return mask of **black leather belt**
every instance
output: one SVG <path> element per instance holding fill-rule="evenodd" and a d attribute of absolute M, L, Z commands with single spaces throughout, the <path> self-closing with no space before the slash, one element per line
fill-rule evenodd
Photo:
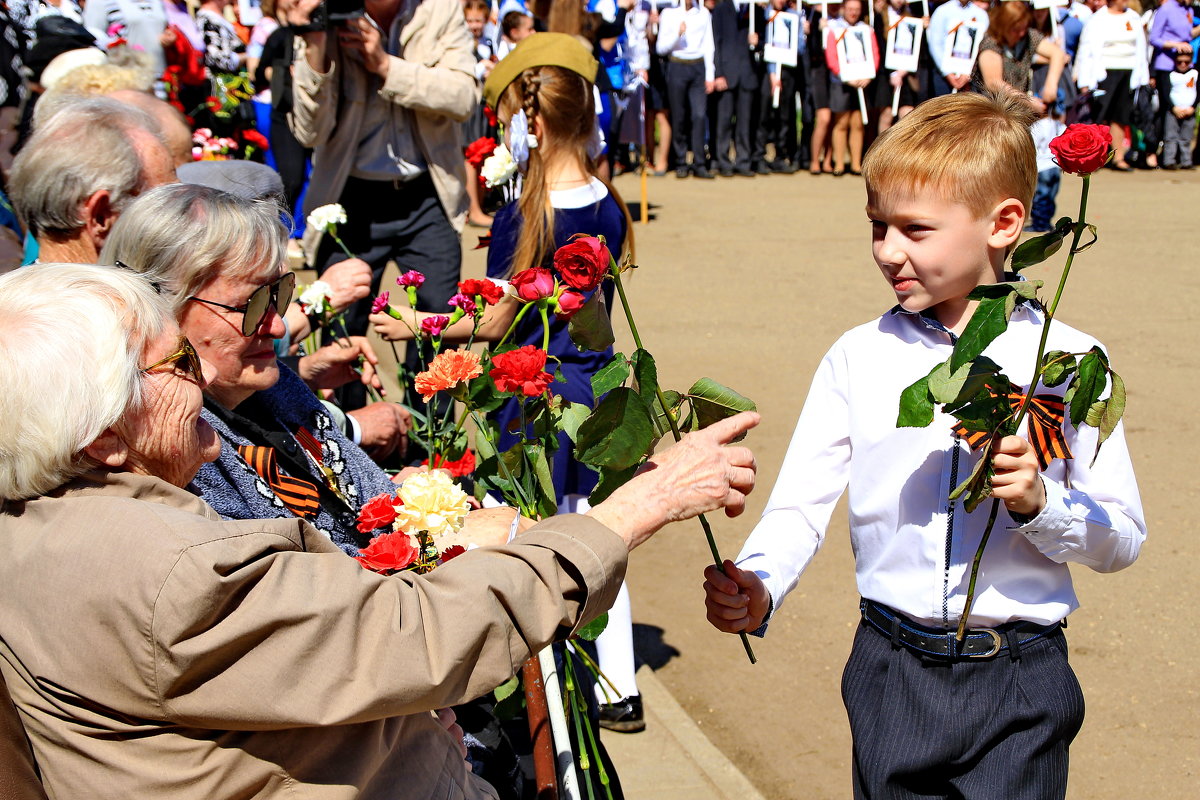
<path fill-rule="evenodd" d="M 670 56 L 668 60 L 673 63 L 684 64 L 698 64 L 703 62 L 703 58 L 685 59 L 674 56 Z"/>
<path fill-rule="evenodd" d="M 1060 622 L 1048 626 L 1026 621 L 1011 622 L 992 628 L 968 629 L 962 643 L 956 640 L 956 631 L 930 628 L 914 622 L 888 607 L 868 600 L 862 600 L 860 607 L 864 622 L 895 642 L 920 655 L 947 660 L 959 660 L 988 658 L 1007 653 L 1015 643 L 1017 652 L 1023 646 L 1060 630 L 1066 623 Z"/>

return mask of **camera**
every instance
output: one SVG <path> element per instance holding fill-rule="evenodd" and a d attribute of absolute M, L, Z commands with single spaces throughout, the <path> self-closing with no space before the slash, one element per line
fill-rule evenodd
<path fill-rule="evenodd" d="M 306 26 L 296 27 L 296 33 L 326 31 L 365 15 L 364 0 L 325 0 L 311 14 L 310 23 Z"/>

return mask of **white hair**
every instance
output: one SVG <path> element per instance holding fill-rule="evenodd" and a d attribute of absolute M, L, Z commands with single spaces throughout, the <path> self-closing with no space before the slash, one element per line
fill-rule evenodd
<path fill-rule="evenodd" d="M 97 465 L 82 450 L 142 402 L 142 378 L 139 365 L 147 346 L 171 323 L 170 308 L 145 279 L 129 271 L 98 266 L 49 263 L 21 268 L 0 278 L 0 502 L 39 497 Z"/>
<path fill-rule="evenodd" d="M 14 209 L 35 238 L 44 232 L 66 235 L 75 234 L 85 223 L 81 210 L 88 197 L 100 190 L 108 190 L 113 210 L 119 214 L 131 199 L 146 189 L 144 165 L 132 140 L 132 132 L 141 131 L 153 137 L 166 149 L 160 126 L 151 116 L 142 110 L 109 98 L 64 96 L 62 105 L 41 121 L 14 161 L 8 187 Z"/>
<path fill-rule="evenodd" d="M 113 264 L 118 261 L 160 286 L 178 315 L 190 297 L 219 276 L 254 279 L 271 277 L 286 260 L 286 230 L 281 222 L 279 206 L 275 202 L 249 200 L 217 189 L 191 184 L 170 184 L 154 188 L 133 202 L 114 224 L 100 255 L 100 263 Z"/>

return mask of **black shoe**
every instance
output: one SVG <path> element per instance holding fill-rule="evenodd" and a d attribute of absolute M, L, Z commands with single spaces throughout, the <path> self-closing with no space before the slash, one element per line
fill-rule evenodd
<path fill-rule="evenodd" d="M 719 170 L 719 174 L 723 177 L 732 177 L 734 174 L 734 170 L 728 167 L 724 167 Z"/>
<path fill-rule="evenodd" d="M 704 166 L 693 166 L 691 170 L 692 176 L 699 179 L 712 179 L 716 177 Z"/>
<path fill-rule="evenodd" d="M 758 162 L 753 169 L 754 172 L 759 175 L 768 175 L 772 174 L 772 171 L 766 163 L 762 162 Z"/>
<path fill-rule="evenodd" d="M 772 173 L 776 173 L 783 174 L 788 172 L 789 166 L 785 159 L 777 159 L 765 165 Z"/>
<path fill-rule="evenodd" d="M 646 727 L 644 718 L 642 700 L 639 694 L 622 699 L 612 704 L 600 704 L 599 709 L 599 724 L 602 728 L 617 732 L 630 733 L 643 731 Z"/>
<path fill-rule="evenodd" d="M 746 177 L 755 177 L 756 173 L 748 167 L 735 168 L 734 172 L 737 176 Z"/>
<path fill-rule="evenodd" d="M 689 169 L 686 167 L 678 167 L 675 172 L 677 178 L 681 179 L 689 177 L 690 173 Z"/>

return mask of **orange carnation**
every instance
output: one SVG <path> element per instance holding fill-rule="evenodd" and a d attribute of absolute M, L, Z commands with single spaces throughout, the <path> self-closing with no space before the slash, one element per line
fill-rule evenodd
<path fill-rule="evenodd" d="M 482 371 L 480 357 L 472 351 L 463 349 L 453 349 L 444 351 L 436 356 L 431 362 L 427 371 L 418 374 L 415 379 L 415 387 L 427 403 L 439 391 L 445 391 L 453 388 L 461 383 L 481 375 Z"/>

